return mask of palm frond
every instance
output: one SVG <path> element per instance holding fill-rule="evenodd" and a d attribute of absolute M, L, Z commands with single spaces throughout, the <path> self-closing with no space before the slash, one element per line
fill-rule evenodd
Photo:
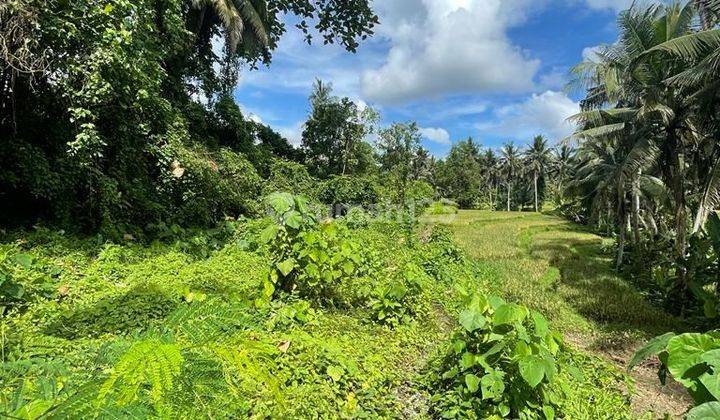
<path fill-rule="evenodd" d="M 697 211 L 693 227 L 693 233 L 699 231 L 705 223 L 709 214 L 720 206 L 720 161 L 716 161 L 704 188 L 703 195 Z"/>

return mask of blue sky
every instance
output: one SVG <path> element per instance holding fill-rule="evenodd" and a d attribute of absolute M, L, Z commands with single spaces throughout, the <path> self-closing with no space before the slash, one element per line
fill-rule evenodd
<path fill-rule="evenodd" d="M 578 110 L 578 94 L 563 92 L 568 70 L 593 48 L 616 40 L 615 20 L 618 11 L 627 7 L 632 0 L 375 0 L 374 7 L 380 16 L 381 24 L 373 38 L 363 44 L 356 54 L 347 53 L 337 46 L 320 44 L 306 45 L 298 32 L 291 27 L 282 40 L 270 67 L 252 71 L 244 70 L 234 97 L 249 116 L 270 125 L 297 145 L 309 110 L 307 98 L 315 78 L 332 83 L 336 94 L 349 97 L 360 104 L 373 106 L 381 113 L 383 124 L 414 119 L 423 130 L 423 145 L 438 157 L 444 156 L 454 142 L 471 136 L 486 147 L 497 147 L 509 139 L 524 145 L 536 134 L 544 134 L 553 142 L 567 135 L 571 128 L 564 120 Z"/>

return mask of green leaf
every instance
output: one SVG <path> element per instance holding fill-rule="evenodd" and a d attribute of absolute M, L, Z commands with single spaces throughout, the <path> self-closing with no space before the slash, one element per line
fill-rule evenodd
<path fill-rule="evenodd" d="M 259 238 L 261 242 L 266 244 L 272 241 L 276 236 L 279 231 L 280 228 L 276 225 L 273 224 L 265 228 L 261 233 Z"/>
<path fill-rule="evenodd" d="M 501 397 L 505 389 L 505 385 L 504 383 L 502 374 L 496 371 L 487 374 L 482 377 L 481 381 L 482 395 L 482 399 L 495 399 Z"/>
<path fill-rule="evenodd" d="M 281 262 L 276 265 L 278 269 L 283 275 L 283 276 L 287 276 L 296 266 L 296 263 L 294 259 L 290 258 L 285 260 Z"/>
<path fill-rule="evenodd" d="M 542 380 L 545 375 L 545 365 L 540 357 L 535 355 L 521 357 L 519 360 L 519 370 L 522 378 L 533 388 L 537 386 Z"/>
<path fill-rule="evenodd" d="M 294 203 L 294 199 L 292 195 L 288 193 L 273 193 L 266 198 L 266 202 L 277 214 L 281 215 L 292 208 Z"/>
<path fill-rule="evenodd" d="M 535 336 L 542 338 L 547 334 L 549 330 L 547 321 L 543 315 L 536 311 L 532 311 L 532 317 L 535 327 Z"/>
<path fill-rule="evenodd" d="M 331 378 L 333 381 L 338 382 L 342 377 L 344 373 L 344 369 L 340 366 L 332 365 L 334 366 L 329 366 L 327 369 L 327 373 Z"/>
<path fill-rule="evenodd" d="M 32 262 L 32 258 L 30 255 L 23 253 L 19 253 L 14 255 L 14 261 L 19 265 L 20 265 L 25 268 L 29 268 L 31 266 Z"/>
<path fill-rule="evenodd" d="M 462 370 L 466 370 L 474 366 L 475 362 L 475 355 L 469 352 L 465 352 L 462 356 L 460 360 L 460 366 Z"/>
<path fill-rule="evenodd" d="M 464 380 L 465 378 L 465 383 L 467 388 L 471 393 L 475 393 L 479 388 L 480 382 L 480 378 L 474 374 L 466 374 Z"/>
<path fill-rule="evenodd" d="M 713 420 L 720 419 L 720 402 L 712 401 L 713 402 L 708 402 L 695 407 L 689 411 L 686 416 L 686 420 Z"/>
<path fill-rule="evenodd" d="M 504 304 L 497 308 L 493 317 L 493 324 L 495 325 L 514 324 L 522 322 L 528 315 L 528 311 L 525 307 L 515 304 Z"/>
<path fill-rule="evenodd" d="M 547 420 L 553 420 L 555 416 L 555 411 L 553 407 L 548 405 L 544 405 L 542 409 L 544 415 L 546 419 Z"/>
<path fill-rule="evenodd" d="M 288 212 L 287 212 L 285 216 L 285 224 L 290 227 L 294 229 L 299 229 L 302 224 L 302 215 L 298 212 L 293 210 Z"/>
<path fill-rule="evenodd" d="M 643 347 L 636 352 L 633 357 L 628 366 L 628 370 L 630 370 L 639 363 L 653 355 L 656 355 L 666 349 L 668 341 L 676 335 L 670 332 L 652 339 Z"/>
<path fill-rule="evenodd" d="M 667 345 L 668 354 L 667 367 L 673 377 L 687 387 L 691 386 L 694 378 L 692 377 L 686 377 L 686 372 L 698 364 L 703 363 L 702 354 L 706 352 L 720 347 L 717 341 L 707 334 L 693 333 L 686 333 L 670 339 Z"/>
<path fill-rule="evenodd" d="M 471 307 L 464 310 L 459 316 L 459 322 L 468 332 L 472 332 L 482 327 L 486 324 L 486 320 L 484 314 L 474 307 Z"/>

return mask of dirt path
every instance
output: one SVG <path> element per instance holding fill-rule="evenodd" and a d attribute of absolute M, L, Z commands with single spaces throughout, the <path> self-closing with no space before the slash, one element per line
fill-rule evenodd
<path fill-rule="evenodd" d="M 581 350 L 600 356 L 624 371 L 636 349 L 651 337 L 669 331 L 682 329 L 681 322 L 648 303 L 640 292 L 614 272 L 608 250 L 612 250 L 610 242 L 562 219 L 533 213 L 520 213 L 465 211 L 447 223 L 454 230 L 456 238 L 468 253 L 497 273 L 500 278 L 490 285 L 498 287 L 496 291 L 509 299 L 519 301 L 545 313 L 552 321 L 554 326 L 564 333 L 568 342 Z M 675 382 L 662 387 L 657 379 L 657 363 L 650 360 L 629 372 L 635 383 L 635 391 L 631 397 L 631 408 L 636 418 L 679 418 L 692 404 L 692 400 L 682 387 Z"/>

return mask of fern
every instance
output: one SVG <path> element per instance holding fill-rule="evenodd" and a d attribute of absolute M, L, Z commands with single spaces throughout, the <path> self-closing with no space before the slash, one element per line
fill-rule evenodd
<path fill-rule="evenodd" d="M 155 404 L 159 403 L 164 395 L 173 389 L 175 379 L 180 373 L 184 363 L 184 359 L 177 345 L 163 343 L 157 340 L 145 340 L 134 344 L 120 359 L 114 367 L 110 376 L 101 386 L 97 397 L 100 402 L 113 395 L 118 405 L 122 406 L 137 400 L 140 388 L 149 383 L 150 387 L 150 399 Z"/>
<path fill-rule="evenodd" d="M 194 302 L 190 304 L 183 304 L 166 319 L 164 326 L 174 333 L 176 337 L 180 337 L 193 343 L 205 344 L 217 341 L 220 337 L 225 337 L 236 331 L 253 324 L 253 320 L 249 317 L 247 310 L 243 306 L 229 304 L 216 299 L 210 299 L 204 302 Z"/>

